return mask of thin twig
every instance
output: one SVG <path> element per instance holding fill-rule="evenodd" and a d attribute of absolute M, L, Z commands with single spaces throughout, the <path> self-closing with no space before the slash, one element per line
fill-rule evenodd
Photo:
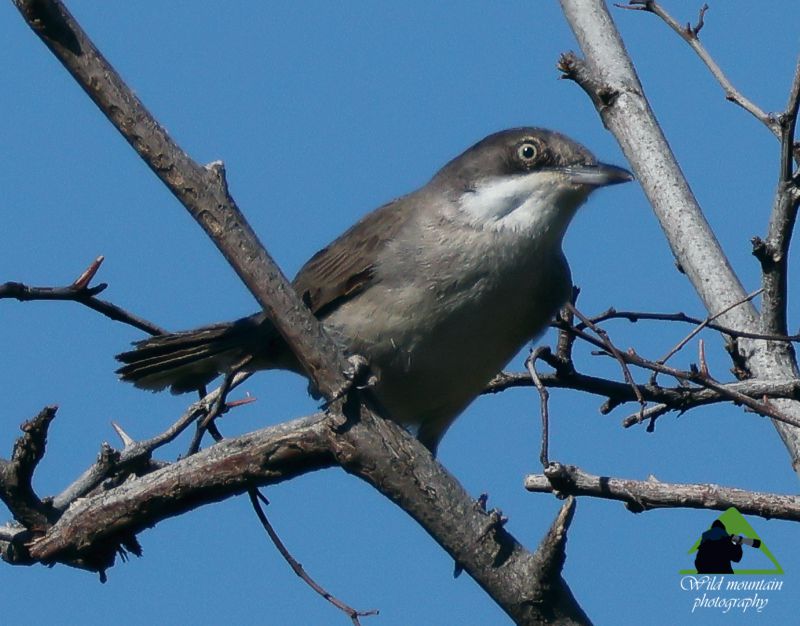
<path fill-rule="evenodd" d="M 543 467 L 547 467 L 549 462 L 548 458 L 549 454 L 548 450 L 549 446 L 549 412 L 548 407 L 549 393 L 540 378 L 536 370 L 535 363 L 540 357 L 543 352 L 550 352 L 549 347 L 545 346 L 541 346 L 532 350 L 525 363 L 531 379 L 539 394 L 540 398 L 541 434 L 540 462 Z"/>
<path fill-rule="evenodd" d="M 589 319 L 596 324 L 609 320 L 621 319 L 636 323 L 641 320 L 664 321 L 681 322 L 691 324 L 705 324 L 705 328 L 723 333 L 735 338 L 760 339 L 770 341 L 800 343 L 800 334 L 779 334 L 759 333 L 736 330 L 729 327 L 714 323 L 706 323 L 706 320 L 690 316 L 682 312 L 672 313 L 629 311 L 619 311 L 612 307 L 598 315 Z M 550 324 L 555 328 L 559 329 L 563 326 L 557 321 Z M 579 323 L 574 326 L 580 329 L 587 327 Z"/>
<path fill-rule="evenodd" d="M 725 92 L 726 99 L 736 104 L 747 111 L 767 127 L 776 137 L 780 138 L 780 126 L 774 115 L 767 113 L 736 89 L 726 75 L 700 41 L 698 34 L 704 23 L 704 16 L 707 5 L 702 9 L 697 27 L 684 26 L 676 20 L 659 4 L 653 0 L 630 0 L 628 5 L 616 4 L 620 9 L 639 10 L 652 13 L 658 16 L 694 50 L 709 70 Z"/>
<path fill-rule="evenodd" d="M 323 588 L 310 577 L 299 562 L 293 557 L 275 531 L 264 512 L 261 502 L 268 504 L 268 502 L 258 489 L 252 488 L 248 490 L 249 499 L 258 518 L 269 537 L 280 553 L 295 573 L 299 577 L 311 588 L 334 606 L 348 615 L 355 626 L 360 626 L 359 617 L 377 615 L 379 610 L 358 611 L 341 601 Z"/>
<path fill-rule="evenodd" d="M 643 412 L 645 408 L 646 402 L 639 390 L 638 386 L 632 376 L 625 360 L 621 353 L 611 341 L 605 330 L 595 324 L 581 313 L 575 307 L 568 304 L 567 307 L 571 309 L 574 315 L 580 319 L 585 325 L 599 336 L 601 340 L 601 347 L 609 352 L 620 364 L 625 380 L 632 388 Z"/>
<path fill-rule="evenodd" d="M 691 382 L 720 391 L 724 386 L 699 377 L 696 373 L 679 370 L 641 357 L 634 350 L 630 349 L 625 353 L 618 352 L 617 359 L 622 359 L 626 364 L 635 365 L 656 372 L 672 376 L 677 380 Z M 764 404 L 745 396 L 732 395 L 728 393 L 728 397 L 747 406 L 760 415 L 770 417 L 780 422 L 794 426 L 800 427 L 800 420 L 784 413 L 769 405 Z M 580 338 L 601 349 L 603 354 L 610 355 L 607 343 L 597 339 L 572 326 L 572 331 Z M 641 395 L 638 384 L 636 386 L 637 402 Z"/>
<path fill-rule="evenodd" d="M 721 311 L 707 318 L 696 326 L 693 330 L 664 356 L 657 361 L 660 363 L 666 363 L 671 357 L 682 349 L 693 338 L 712 323 L 716 319 L 732 310 L 734 308 L 752 300 L 763 292 L 763 287 L 749 294 L 744 298 L 727 306 Z"/>
<path fill-rule="evenodd" d="M 186 452 L 186 457 L 199 451 L 203 436 L 207 431 L 215 441 L 220 441 L 222 437 L 214 423 L 217 418 L 232 408 L 232 404 L 227 403 L 227 397 L 230 391 L 250 376 L 253 372 L 242 372 L 236 368 L 231 372 L 226 374 L 221 385 L 215 391 L 215 396 L 205 414 L 199 417 L 195 433 Z M 234 405 L 239 406 L 252 400 L 245 401 L 237 401 Z"/>
<path fill-rule="evenodd" d="M 638 355 L 633 349 L 629 349 L 626 353 L 624 358 L 631 364 L 674 377 L 678 379 L 696 383 L 725 395 L 735 402 L 745 405 L 759 415 L 770 417 L 778 421 L 800 428 L 800 420 L 785 414 L 771 405 L 761 402 L 732 390 L 708 377 L 704 377 L 698 372 L 687 372 L 666 366 L 656 362 L 650 361 Z"/>
<path fill-rule="evenodd" d="M 55 300 L 76 302 L 102 314 L 110 319 L 130 325 L 152 335 L 163 335 L 166 331 L 160 327 L 110 302 L 97 298 L 96 295 L 105 290 L 109 285 L 102 283 L 90 288 L 89 283 L 96 273 L 105 258 L 99 255 L 81 274 L 72 284 L 62 287 L 34 287 L 18 282 L 7 282 L 0 285 L 0 299 L 9 298 L 14 298 L 20 301 Z"/>

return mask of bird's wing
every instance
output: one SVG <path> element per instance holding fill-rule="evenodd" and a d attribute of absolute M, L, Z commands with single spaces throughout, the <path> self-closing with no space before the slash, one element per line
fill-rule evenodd
<path fill-rule="evenodd" d="M 405 197 L 390 202 L 367 215 L 330 244 L 315 254 L 299 271 L 293 282 L 294 288 L 315 315 L 323 316 L 349 299 L 368 288 L 374 277 L 376 260 L 384 246 L 393 239 L 409 218 L 412 204 Z"/>

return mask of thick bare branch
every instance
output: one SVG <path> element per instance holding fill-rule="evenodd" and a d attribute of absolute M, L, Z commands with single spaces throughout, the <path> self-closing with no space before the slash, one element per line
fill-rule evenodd
<path fill-rule="evenodd" d="M 576 467 L 554 463 L 541 474 L 526 476 L 525 488 L 533 492 L 549 492 L 564 496 L 589 496 L 622 501 L 631 512 L 640 512 L 664 507 L 709 509 L 724 511 L 733 506 L 743 514 L 760 516 L 769 519 L 782 519 L 800 522 L 800 497 L 735 489 L 712 484 L 682 484 L 661 482 L 652 477 L 645 481 L 616 478 L 589 474 Z"/>
<path fill-rule="evenodd" d="M 265 249 L 229 194 L 223 164 L 216 162 L 204 167 L 196 163 L 174 142 L 101 54 L 61 2 L 57 0 L 15 0 L 16 5 L 28 24 L 62 63 L 110 121 L 202 227 L 256 298 L 294 352 L 318 390 L 328 399 L 338 397 L 348 385 L 345 374 L 352 368 L 295 292 Z"/>
<path fill-rule="evenodd" d="M 613 132 L 630 162 L 662 226 L 674 255 L 712 316 L 746 298 L 746 292 L 730 265 L 690 189 L 644 95 L 641 84 L 605 5 L 601 0 L 560 0 L 566 17 L 586 57 L 585 63 L 574 55 L 565 57 L 561 65 L 567 77 L 575 79 L 589 94 L 595 104 L 603 93 L 603 106 L 596 107 L 605 125 Z M 773 343 L 759 340 L 738 339 L 739 359 L 755 378 L 785 379 L 799 376 L 797 366 L 788 350 Z M 721 324 L 740 331 L 762 332 L 754 306 L 748 303 L 731 309 L 719 318 Z M 772 421 L 788 450 L 794 470 L 800 472 L 800 429 L 778 421 Z M 800 404 L 790 400 L 779 400 L 774 402 L 781 413 L 800 421 Z"/>
<path fill-rule="evenodd" d="M 780 114 L 767 113 L 733 87 L 732 83 L 700 41 L 699 35 L 707 5 L 702 6 L 698 27 L 682 26 L 655 0 L 630 0 L 629 5 L 620 7 L 645 11 L 655 14 L 692 47 L 725 91 L 726 98 L 744 108 L 765 125 L 781 141 L 780 175 L 766 240 L 754 237 L 752 250 L 762 264 L 763 277 L 762 282 L 764 294 L 761 316 L 761 326 L 764 333 L 783 335 L 787 332 L 786 315 L 787 295 L 786 290 L 789 247 L 796 216 L 800 195 L 793 173 L 793 161 L 800 156 L 800 151 L 795 141 L 795 129 L 800 98 L 800 60 L 798 60 L 786 110 Z"/>
<path fill-rule="evenodd" d="M 178 462 L 89 496 L 77 499 L 44 534 L 30 541 L 28 562 L 110 565 L 107 550 L 157 522 L 204 504 L 240 494 L 257 485 L 274 484 L 305 473 L 338 464 L 375 487 L 415 518 L 489 594 L 520 624 L 540 623 L 546 615 L 555 615 L 569 623 L 587 623 L 568 588 L 558 575 L 558 584 L 552 585 L 554 570 L 525 549 L 503 528 L 503 518 L 496 511 L 484 512 L 419 442 L 393 423 L 372 416 L 366 408 L 354 416 L 355 406 L 347 408 L 347 416 L 333 412 L 295 420 L 236 438 L 227 439 Z M 9 540 L 16 535 L 16 529 L 8 528 Z"/>
<path fill-rule="evenodd" d="M 74 501 L 47 533 L 31 545 L 31 557 L 46 562 L 60 561 L 91 551 L 96 543 L 111 539 L 119 533 L 135 533 L 163 520 L 201 505 L 243 493 L 252 485 L 276 483 L 302 473 L 330 466 L 333 460 L 325 448 L 325 442 L 319 431 L 325 430 L 323 415 L 292 421 L 238 438 L 231 438 L 160 470 L 127 482 L 110 490 Z"/>
<path fill-rule="evenodd" d="M 575 514 L 576 502 L 573 498 L 568 498 L 557 515 L 547 533 L 541 541 L 534 556 L 537 561 L 542 572 L 542 577 L 546 590 L 550 589 L 567 596 L 566 601 L 561 604 L 576 606 L 576 614 L 560 616 L 552 613 L 543 615 L 544 619 L 542 623 L 550 624 L 575 623 L 589 623 L 589 619 L 574 600 L 569 589 L 563 582 L 561 575 L 566 556 L 567 531 Z M 544 592 L 538 601 L 552 603 Z"/>
<path fill-rule="evenodd" d="M 561 576 L 555 577 L 552 567 L 525 549 L 503 526 L 505 518 L 497 511 L 486 512 L 440 464 L 436 462 L 418 441 L 389 421 L 375 418 L 362 408 L 360 420 L 347 422 L 340 436 L 331 442 L 337 461 L 348 471 L 369 483 L 418 521 L 440 546 L 450 554 L 459 566 L 469 573 L 518 624 L 537 624 L 544 623 L 577 624 L 588 622 Z"/>

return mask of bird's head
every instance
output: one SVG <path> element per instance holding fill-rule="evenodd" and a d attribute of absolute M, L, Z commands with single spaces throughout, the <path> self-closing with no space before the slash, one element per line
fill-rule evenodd
<path fill-rule="evenodd" d="M 602 163 L 585 147 L 558 132 L 532 127 L 524 127 L 502 131 L 488 136 L 445 165 L 431 181 L 431 185 L 447 195 L 457 206 L 459 215 L 478 229 L 525 231 L 532 229 L 551 231 L 560 238 L 577 209 L 596 188 L 632 181 L 633 176 L 624 168 Z"/>

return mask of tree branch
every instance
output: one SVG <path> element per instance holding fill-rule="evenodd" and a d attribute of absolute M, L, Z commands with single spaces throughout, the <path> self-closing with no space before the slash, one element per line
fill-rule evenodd
<path fill-rule="evenodd" d="M 795 159 L 800 157 L 800 149 L 795 142 L 795 129 L 800 99 L 800 60 L 798 60 L 786 110 L 780 114 L 766 113 L 737 90 L 699 40 L 699 35 L 707 5 L 703 6 L 697 27 L 682 26 L 655 0 L 631 0 L 627 6 L 617 5 L 621 8 L 641 10 L 655 14 L 692 47 L 720 84 L 725 92 L 726 98 L 748 111 L 768 128 L 781 142 L 780 174 L 766 241 L 757 237 L 753 239 L 753 254 L 761 261 L 763 275 L 762 282 L 764 295 L 761 316 L 761 326 L 764 333 L 785 335 L 787 331 L 786 316 L 787 294 L 786 290 L 789 248 L 800 196 L 800 191 L 794 178 L 792 165 Z"/>
<path fill-rule="evenodd" d="M 0 497 L 12 513 L 16 520 L 30 530 L 34 531 L 47 528 L 54 517 L 52 507 L 43 501 L 35 494 L 32 484 L 35 468 L 44 456 L 49 425 L 56 415 L 57 407 L 50 406 L 44 408 L 38 415 L 21 425 L 23 435 L 15 442 L 11 460 L 0 459 Z"/>
<path fill-rule="evenodd" d="M 334 596 L 323 588 L 309 576 L 303 567 L 291 554 L 272 526 L 263 509 L 262 504 L 269 504 L 256 488 L 250 488 L 248 493 L 252 506 L 258 518 L 273 544 L 295 573 L 299 577 L 317 593 L 334 606 L 349 616 L 354 626 L 360 626 L 359 617 L 377 615 L 379 611 L 373 610 L 359 611 L 348 605 Z"/>
<path fill-rule="evenodd" d="M 642 87 L 604 3 L 599 0 L 560 0 L 565 15 L 586 57 L 585 62 L 573 55 L 563 55 L 560 66 L 566 77 L 576 80 L 596 104 L 603 94 L 604 105 L 596 107 L 606 127 L 613 132 L 634 170 L 666 235 L 674 255 L 712 316 L 746 298 L 746 292 L 730 265 L 690 189 L 644 95 Z M 738 339 L 739 358 L 755 378 L 785 379 L 799 376 L 797 366 L 789 351 L 774 348 L 775 344 L 758 340 Z M 762 332 L 754 306 L 749 302 L 731 309 L 720 317 L 721 324 L 740 331 Z M 794 470 L 800 473 L 800 428 L 777 421 L 772 421 L 788 450 Z M 800 404 L 791 400 L 776 400 L 776 407 L 795 421 L 800 420 Z"/>
<path fill-rule="evenodd" d="M 184 206 L 216 245 L 260 304 L 297 357 L 316 388 L 328 399 L 339 397 L 348 384 L 345 374 L 352 373 L 352 368 L 295 292 L 265 249 L 229 194 L 224 167 L 220 161 L 202 167 L 192 160 L 169 136 L 92 43 L 86 34 L 59 0 L 13 0 L 24 19 L 134 149 Z"/>
<path fill-rule="evenodd" d="M 612 307 L 602 313 L 589 319 L 596 324 L 609 320 L 622 319 L 634 323 L 644 320 L 666 321 L 681 322 L 696 325 L 734 337 L 789 342 L 796 343 L 800 342 L 800 334 L 772 334 L 741 331 L 712 322 L 710 317 L 700 319 L 681 312 L 671 313 L 635 311 L 619 311 Z M 584 324 L 576 324 L 575 327 L 580 329 L 584 328 Z M 558 323 L 553 325 L 558 328 Z M 762 293 L 759 289 L 757 293 Z"/>
<path fill-rule="evenodd" d="M 684 412 L 697 407 L 731 401 L 731 394 L 741 394 L 754 400 L 782 398 L 797 399 L 800 395 L 800 381 L 796 379 L 789 379 L 782 381 L 767 381 L 751 380 L 728 383 L 722 385 L 728 393 L 710 388 L 676 386 L 666 387 L 650 384 L 636 385 L 643 398 L 649 402 L 661 403 L 666 406 L 666 410 Z M 546 387 L 572 389 L 607 398 L 611 401 L 601 409 L 601 413 L 606 414 L 621 403 L 638 401 L 629 384 L 617 381 L 577 373 L 557 373 L 539 373 L 540 382 Z M 491 381 L 483 393 L 498 393 L 510 388 L 534 386 L 529 373 L 518 373 L 502 372 Z M 622 424 L 627 427 L 640 423 L 639 419 L 626 419 Z"/>
<path fill-rule="evenodd" d="M 110 477 L 115 476 L 119 482 L 130 474 L 130 469 L 146 463 L 152 463 L 151 456 L 156 450 L 172 441 L 194 422 L 207 416 L 223 391 L 219 387 L 193 404 L 168 428 L 160 434 L 141 441 L 124 441 L 124 449 L 119 452 L 107 445 L 103 446 L 95 464 L 89 468 L 60 494 L 53 499 L 53 507 L 59 511 L 64 511 L 72 502 L 91 493 Z M 230 386 L 231 390 L 248 378 L 250 374 L 242 373 L 235 376 Z M 114 426 L 119 435 L 119 426 Z"/>
<path fill-rule="evenodd" d="M 117 306 L 107 301 L 99 299 L 95 296 L 107 288 L 107 283 L 101 283 L 93 287 L 88 286 L 104 260 L 104 256 L 99 256 L 89 266 L 73 283 L 64 287 L 33 287 L 17 282 L 7 282 L 0 285 L 0 299 L 9 298 L 14 298 L 20 301 L 52 300 L 65 301 L 74 301 L 100 313 L 109 318 L 132 326 L 152 335 L 157 335 L 165 333 L 164 329 Z"/>
<path fill-rule="evenodd" d="M 779 116 L 779 124 L 781 147 L 778 184 L 768 227 L 766 241 L 754 237 L 753 252 L 760 262 L 762 269 L 762 283 L 764 294 L 761 316 L 761 325 L 764 332 L 783 334 L 787 333 L 787 290 L 789 250 L 800 201 L 800 188 L 793 172 L 793 156 L 795 144 L 795 132 L 800 100 L 800 58 L 797 65 L 786 111 Z M 789 351 L 789 347 L 785 345 L 784 350 Z M 793 354 L 789 353 L 789 358 L 793 358 Z"/>
<path fill-rule="evenodd" d="M 546 469 L 544 474 L 528 475 L 525 480 L 525 488 L 531 492 L 554 493 L 560 496 L 589 496 L 622 501 L 630 511 L 637 513 L 657 508 L 693 508 L 725 511 L 732 506 L 744 515 L 755 515 L 768 519 L 781 519 L 800 522 L 800 497 L 728 488 L 713 484 L 687 484 L 663 483 L 652 477 L 645 481 L 616 478 L 592 475 L 574 466 L 554 463 Z"/>
<path fill-rule="evenodd" d="M 704 17 L 709 5 L 704 4 L 701 9 L 698 23 L 695 27 L 685 26 L 676 21 L 662 6 L 653 0 L 630 0 L 628 5 L 615 5 L 623 9 L 646 11 L 657 15 L 695 51 L 725 92 L 725 98 L 741 107 L 766 126 L 774 135 L 780 139 L 781 132 L 779 123 L 775 116 L 764 111 L 735 88 L 724 72 L 705 48 L 700 41 L 699 34 L 704 25 Z"/>
<path fill-rule="evenodd" d="M 551 557 L 531 554 L 503 528 L 505 518 L 496 511 L 485 512 L 419 442 L 393 423 L 376 417 L 351 400 L 340 414 L 335 406 L 329 413 L 312 415 L 235 438 L 227 439 L 180 461 L 74 500 L 52 526 L 27 538 L 27 562 L 60 563 L 100 570 L 111 565 L 120 541 L 130 543 L 137 532 L 195 507 L 242 493 L 251 488 L 284 481 L 304 473 L 338 465 L 367 482 L 411 514 L 498 603 L 519 624 L 535 624 L 556 617 L 564 623 L 588 623 L 560 575 L 563 552 L 550 550 Z M 17 538 L 26 531 L 8 526 L 0 531 L 0 546 Z M 565 533 L 566 525 L 563 519 L 558 527 Z"/>

